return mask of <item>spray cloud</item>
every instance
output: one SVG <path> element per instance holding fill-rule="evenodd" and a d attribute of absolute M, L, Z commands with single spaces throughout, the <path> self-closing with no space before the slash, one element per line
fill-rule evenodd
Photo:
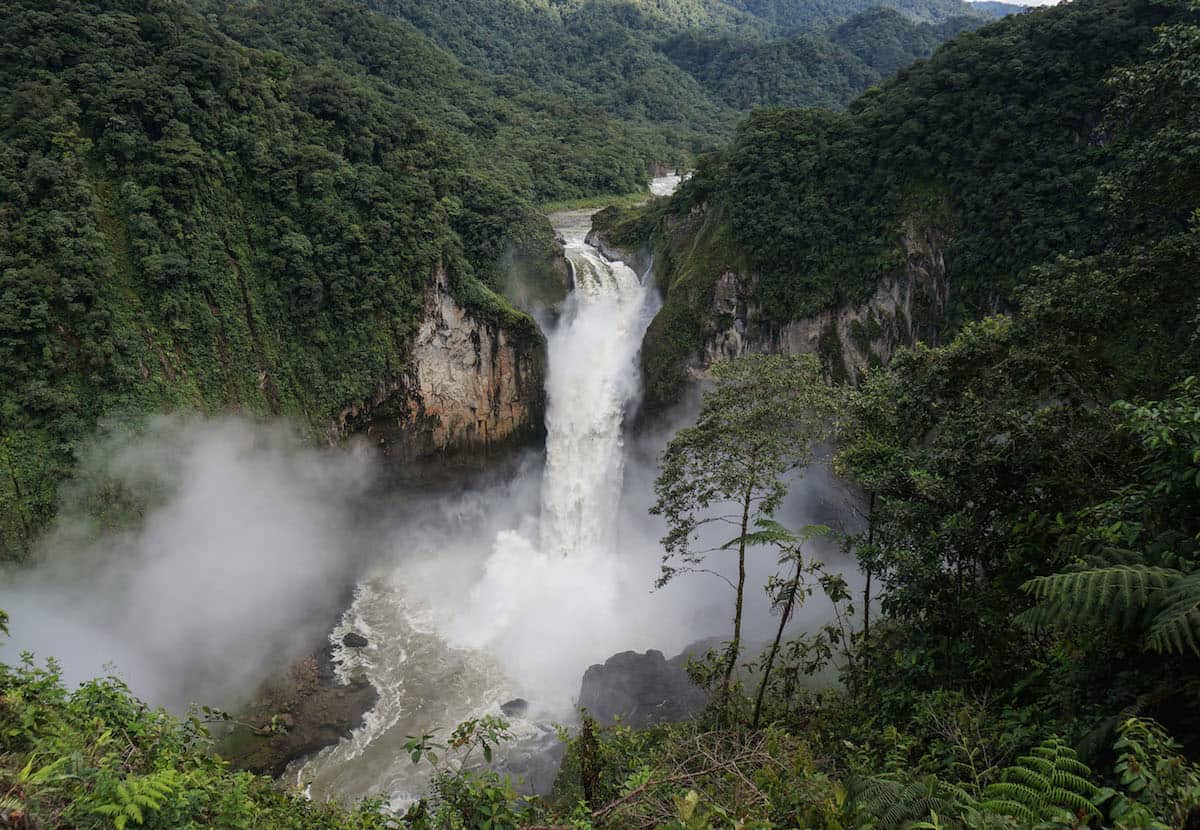
<path fill-rule="evenodd" d="M 69 683 L 101 674 L 109 665 L 140 695 L 155 703 L 181 708 L 194 701 L 223 706 L 237 705 L 268 672 L 317 642 L 336 615 L 340 597 L 354 577 L 358 539 L 350 507 L 371 482 L 372 464 L 363 452 L 324 452 L 305 448 L 291 430 L 231 418 L 216 420 L 157 417 L 137 429 L 110 426 L 83 458 L 79 478 L 67 491 L 58 522 L 35 554 L 34 567 L 17 570 L 0 588 L 0 605 L 12 615 L 12 648 L 60 660 Z M 126 529 L 104 530 L 87 515 L 87 502 L 98 497 L 149 505 Z"/>

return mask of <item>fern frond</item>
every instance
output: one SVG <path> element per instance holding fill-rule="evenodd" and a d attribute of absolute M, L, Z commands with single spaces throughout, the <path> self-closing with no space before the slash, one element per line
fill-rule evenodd
<path fill-rule="evenodd" d="M 1079 793 L 1063 788 L 1053 788 L 1044 795 L 1049 806 L 1067 810 L 1074 815 L 1082 813 L 1100 815 L 1099 811 L 1090 799 Z"/>
<path fill-rule="evenodd" d="M 1039 603 L 1035 608 L 1018 616 L 1016 621 L 1029 627 L 1064 626 L 1119 622 L 1128 625 L 1161 605 L 1168 591 L 1183 579 L 1184 575 L 1176 570 L 1156 567 L 1119 565 L 1057 574 L 1036 578 L 1024 584 L 1021 589 Z"/>
<path fill-rule="evenodd" d="M 984 800 L 979 806 L 980 810 L 986 815 L 1013 817 L 1024 822 L 1032 823 L 1039 816 L 1022 802 L 999 798 Z"/>
<path fill-rule="evenodd" d="M 1045 792 L 1053 786 L 1050 778 L 1038 771 L 1024 767 L 1018 767 L 1008 771 L 1008 780 L 1013 783 L 1025 785 L 1038 792 Z"/>
<path fill-rule="evenodd" d="M 1016 763 L 1002 772 L 1000 781 L 988 787 L 979 808 L 983 815 L 1006 815 L 1028 824 L 1050 821 L 1062 816 L 1101 815 L 1093 802 L 1099 789 L 1086 778 L 1092 773 L 1085 764 L 1079 762 L 1073 749 L 1058 738 L 1052 738 L 1017 759 Z"/>
<path fill-rule="evenodd" d="M 1166 592 L 1164 606 L 1151 623 L 1146 642 L 1149 648 L 1160 653 L 1168 652 L 1181 654 L 1189 650 L 1200 656 L 1200 572 L 1196 572 L 1180 580 Z"/>
<path fill-rule="evenodd" d="M 946 785 L 932 775 L 913 781 L 903 781 L 890 776 L 877 776 L 853 782 L 851 789 L 851 798 L 856 809 L 873 820 L 872 826 L 878 830 L 900 830 L 922 821 L 935 813 L 941 816 L 955 815 L 969 805 L 969 796 L 960 788 Z"/>

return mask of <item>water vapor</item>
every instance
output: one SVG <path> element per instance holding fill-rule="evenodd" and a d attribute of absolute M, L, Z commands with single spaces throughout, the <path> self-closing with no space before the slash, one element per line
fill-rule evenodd
<path fill-rule="evenodd" d="M 323 637 L 354 579 L 360 543 L 352 510 L 372 481 L 372 462 L 364 452 L 324 452 L 306 447 L 289 429 L 229 418 L 217 420 L 158 417 L 136 428 L 110 425 L 84 456 L 77 482 L 66 490 L 59 520 L 35 554 L 34 567 L 10 573 L 0 588 L 0 603 L 12 616 L 11 652 L 27 650 L 60 660 L 69 683 L 113 670 L 149 701 L 179 709 L 194 701 L 225 706 L 238 704 L 270 670 L 281 667 Z M 125 529 L 102 528 L 92 516 L 98 499 L 111 516 L 115 505 L 128 504 L 132 513 Z"/>

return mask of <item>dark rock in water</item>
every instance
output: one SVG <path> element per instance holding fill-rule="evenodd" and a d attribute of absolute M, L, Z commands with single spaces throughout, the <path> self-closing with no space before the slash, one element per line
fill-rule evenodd
<path fill-rule="evenodd" d="M 683 668 L 669 663 L 661 652 L 652 650 L 642 654 L 630 651 L 615 655 L 602 665 L 592 665 L 584 675 L 578 705 L 601 723 L 611 723 L 618 718 L 635 729 L 658 723 L 678 722 L 687 719 L 703 708 L 707 701 L 707 694 L 691 682 Z"/>
<path fill-rule="evenodd" d="M 362 635 L 352 632 L 347 634 L 342 638 L 342 642 L 346 647 L 355 648 L 361 648 L 366 647 L 370 642 Z"/>
<path fill-rule="evenodd" d="M 520 698 L 516 698 L 500 705 L 500 709 L 505 716 L 517 718 L 526 716 L 529 706 L 528 701 Z"/>
<path fill-rule="evenodd" d="M 375 705 L 378 695 L 365 677 L 355 676 L 344 686 L 337 678 L 332 659 L 332 648 L 327 641 L 323 649 L 303 658 L 286 671 L 279 672 L 262 685 L 253 701 L 239 712 L 237 724 L 219 740 L 218 751 L 234 768 L 278 777 L 282 775 L 290 762 L 336 743 L 362 724 L 364 715 Z"/>
<path fill-rule="evenodd" d="M 565 753 L 565 744 L 558 738 L 556 730 L 548 724 L 536 724 L 539 734 L 508 744 L 494 768 L 500 775 L 510 777 L 516 790 L 522 794 L 547 797 L 552 793 L 555 781 Z"/>

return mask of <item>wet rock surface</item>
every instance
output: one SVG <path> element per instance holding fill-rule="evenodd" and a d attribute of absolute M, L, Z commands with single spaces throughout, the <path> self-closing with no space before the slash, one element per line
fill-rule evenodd
<path fill-rule="evenodd" d="M 592 665 L 583 677 L 578 705 L 603 725 L 619 720 L 635 728 L 685 720 L 703 708 L 708 699 L 706 693 L 691 683 L 684 668 L 687 659 L 668 661 L 660 651 L 652 650 L 641 654 L 631 651 L 614 655 L 602 665 Z"/>
<path fill-rule="evenodd" d="M 537 723 L 539 734 L 531 738 L 525 738 L 507 748 L 502 758 L 493 768 L 501 775 L 509 777 L 518 791 L 526 794 L 548 796 L 551 792 L 565 753 L 566 747 L 559 737 L 556 729 L 552 725 Z"/>
<path fill-rule="evenodd" d="M 362 648 L 369 645 L 369 641 L 364 637 L 354 632 L 352 632 L 345 635 L 342 639 L 343 645 L 350 648 Z"/>
<path fill-rule="evenodd" d="M 260 690 L 254 702 L 239 713 L 232 728 L 218 739 L 218 753 L 236 768 L 276 777 L 281 776 L 291 761 L 334 744 L 360 726 L 364 716 L 374 705 L 379 695 L 365 678 L 353 678 L 348 686 L 339 683 L 334 673 L 331 647 L 327 645 L 297 662 L 288 673 L 271 679 Z"/>
<path fill-rule="evenodd" d="M 527 714 L 529 707 L 529 702 L 521 698 L 516 698 L 500 705 L 502 713 L 507 717 L 514 718 L 523 717 Z"/>

